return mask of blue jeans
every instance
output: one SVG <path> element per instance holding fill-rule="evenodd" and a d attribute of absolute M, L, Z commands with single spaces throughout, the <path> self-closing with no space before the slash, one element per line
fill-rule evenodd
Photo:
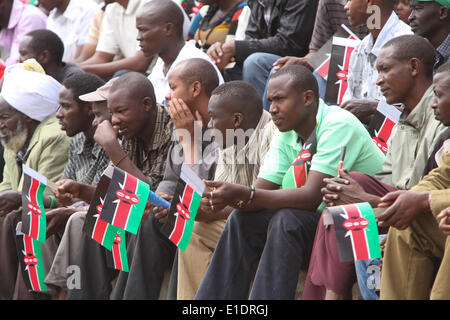
<path fill-rule="evenodd" d="M 364 300 L 379 300 L 379 296 L 375 292 L 380 289 L 380 285 L 381 269 L 380 271 L 381 261 L 378 259 L 370 259 L 366 260 L 355 260 L 355 266 L 359 289 Z M 379 238 L 380 242 L 387 236 L 385 235 L 380 235 Z"/>
<path fill-rule="evenodd" d="M 274 72 L 273 63 L 278 60 L 280 56 L 268 53 L 263 53 L 259 52 L 251 55 L 244 61 L 243 68 L 243 80 L 253 85 L 256 89 L 258 93 L 262 96 L 264 109 L 268 111 L 270 107 L 269 101 L 267 99 L 267 88 L 269 80 Z M 313 74 L 318 82 L 320 98 L 324 99 L 326 88 L 326 81 L 314 71 Z"/>

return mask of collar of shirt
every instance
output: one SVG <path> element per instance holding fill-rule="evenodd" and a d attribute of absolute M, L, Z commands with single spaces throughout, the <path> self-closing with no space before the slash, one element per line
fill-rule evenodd
<path fill-rule="evenodd" d="M 14 0 L 13 3 L 11 10 L 10 16 L 7 29 L 11 29 L 15 28 L 18 23 L 19 22 L 23 11 L 24 11 L 25 7 L 25 5 L 19 1 L 18 0 Z"/>
<path fill-rule="evenodd" d="M 450 32 L 446 38 L 436 50 L 436 54 L 438 55 L 438 60 L 439 58 L 441 59 L 448 60 L 448 59 L 450 55 Z"/>
<path fill-rule="evenodd" d="M 370 45 L 372 45 L 372 49 L 370 51 L 373 55 L 378 56 L 379 53 L 384 44 L 392 38 L 392 32 L 400 22 L 399 18 L 398 17 L 395 13 L 394 11 L 393 11 L 385 25 L 384 25 L 375 42 L 374 44 L 374 39 L 372 35 L 370 35 Z"/>

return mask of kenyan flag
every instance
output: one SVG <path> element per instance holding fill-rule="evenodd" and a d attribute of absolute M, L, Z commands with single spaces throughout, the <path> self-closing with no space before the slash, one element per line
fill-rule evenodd
<path fill-rule="evenodd" d="M 373 210 L 369 203 L 359 203 L 357 204 L 352 204 L 327 208 L 331 213 L 333 217 L 340 258 L 341 262 L 355 260 L 363 260 L 375 258 L 381 258 L 381 251 L 379 241 L 378 227 L 375 218 Z"/>
<path fill-rule="evenodd" d="M 45 272 L 42 259 L 41 250 L 41 244 L 39 241 L 32 238 L 24 234 L 20 237 L 23 237 L 22 246 L 23 244 L 22 253 L 23 258 L 21 262 L 25 265 L 24 272 L 24 278 L 30 290 L 35 291 L 47 291 L 47 287 L 44 283 L 45 276 Z"/>
<path fill-rule="evenodd" d="M 44 192 L 46 188 L 47 180 L 46 178 L 30 168 L 24 165 L 23 170 L 22 204 L 22 232 L 32 238 L 40 241 L 41 242 L 45 242 L 46 238 L 46 219 L 44 206 L 43 202 Z"/>
<path fill-rule="evenodd" d="M 118 232 L 116 233 L 112 247 L 112 252 L 114 267 L 115 269 L 127 272 L 129 271 L 127 255 L 126 248 L 125 234 L 126 232 L 124 230 L 118 229 Z"/>
<path fill-rule="evenodd" d="M 189 243 L 193 228 L 196 215 L 205 186 L 199 177 L 187 166 L 183 165 L 181 175 L 170 207 L 167 221 L 162 228 L 162 232 L 177 246 L 183 251 L 185 250 Z"/>
<path fill-rule="evenodd" d="M 138 230 L 144 210 L 146 205 L 149 192 L 149 185 L 116 167 L 115 168 L 106 195 L 100 219 L 113 225 L 119 228 L 130 232 L 136 234 Z"/>
<path fill-rule="evenodd" d="M 103 174 L 99 182 L 98 182 L 96 190 L 91 202 L 86 216 L 85 223 L 83 229 L 86 234 L 90 237 L 109 250 L 112 250 L 114 240 L 119 229 L 116 227 L 98 218 L 102 211 L 103 204 L 106 193 L 111 180 L 110 178 Z"/>
<path fill-rule="evenodd" d="M 305 185 L 308 172 L 311 165 L 312 158 L 316 151 L 317 144 L 316 137 L 316 130 L 314 130 L 312 134 L 304 144 L 300 152 L 294 160 L 285 175 L 282 182 L 282 189 L 294 188 L 298 188 Z"/>

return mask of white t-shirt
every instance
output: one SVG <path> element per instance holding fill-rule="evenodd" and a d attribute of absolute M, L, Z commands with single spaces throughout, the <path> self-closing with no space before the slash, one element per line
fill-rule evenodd
<path fill-rule="evenodd" d="M 60 37 L 64 44 L 65 50 L 64 49 L 63 61 L 67 61 L 72 60 L 75 56 L 78 46 L 84 45 L 88 34 L 91 23 L 95 14 L 99 7 L 99 5 L 92 0 L 85 0 L 81 1 L 77 0 L 71 0 L 68 5 L 65 11 L 62 13 L 56 8 L 50 12 L 47 21 L 47 29 L 48 29 L 54 32 Z"/>
<path fill-rule="evenodd" d="M 169 69 L 166 75 L 163 73 L 164 67 L 164 62 L 159 56 L 154 67 L 151 73 L 148 78 L 151 81 L 154 88 L 157 103 L 161 103 L 167 105 L 165 98 L 170 89 L 167 76 L 174 68 L 177 64 L 185 60 L 195 58 L 201 58 L 206 60 L 210 62 L 214 67 L 218 75 L 219 79 L 219 84 L 225 83 L 221 73 L 214 63 L 212 61 L 208 55 L 199 49 L 195 45 L 195 40 L 191 40 L 186 43 L 179 53 L 177 57 Z"/>

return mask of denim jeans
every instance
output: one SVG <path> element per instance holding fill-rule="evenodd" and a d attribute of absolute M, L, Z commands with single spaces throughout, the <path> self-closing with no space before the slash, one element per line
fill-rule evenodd
<path fill-rule="evenodd" d="M 381 261 L 378 259 L 370 259 L 366 260 L 355 260 L 355 267 L 357 276 L 358 284 L 362 296 L 364 300 L 379 300 L 379 296 L 375 292 L 380 289 L 381 268 Z M 379 241 L 381 242 L 387 235 L 379 235 Z"/>
<path fill-rule="evenodd" d="M 244 62 L 243 69 L 243 80 L 253 85 L 261 96 L 263 100 L 263 108 L 268 111 L 270 107 L 269 101 L 267 99 L 267 89 L 268 83 L 272 75 L 275 71 L 272 64 L 281 57 L 277 55 L 266 53 L 254 53 L 247 58 Z M 320 98 L 324 99 L 326 88 L 326 81 L 319 75 L 315 72 L 312 72 L 318 82 Z"/>

